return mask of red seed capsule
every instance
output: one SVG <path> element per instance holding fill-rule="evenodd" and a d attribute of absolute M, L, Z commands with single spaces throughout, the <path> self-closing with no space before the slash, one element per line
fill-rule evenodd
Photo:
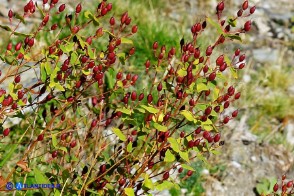
<path fill-rule="evenodd" d="M 219 141 L 221 137 L 220 133 L 217 133 L 214 137 L 213 139 L 215 143 L 219 142 Z"/>
<path fill-rule="evenodd" d="M 73 148 L 75 147 L 77 143 L 76 140 L 74 140 L 70 143 L 70 147 Z"/>
<path fill-rule="evenodd" d="M 195 107 L 195 100 L 194 99 L 190 99 L 189 101 L 189 105 L 193 107 L 194 105 Z"/>
<path fill-rule="evenodd" d="M 210 46 L 208 46 L 206 50 L 206 56 L 210 56 L 212 53 L 213 48 Z"/>
<path fill-rule="evenodd" d="M 232 113 L 232 117 L 237 117 L 238 113 L 238 110 L 236 110 Z"/>
<path fill-rule="evenodd" d="M 21 79 L 20 75 L 17 75 L 14 80 L 15 83 L 19 83 Z"/>
<path fill-rule="evenodd" d="M 160 82 L 157 87 L 157 90 L 160 91 L 162 90 L 162 83 Z"/>
<path fill-rule="evenodd" d="M 224 3 L 222 0 L 217 6 L 216 10 L 217 8 L 217 12 L 222 12 L 224 9 Z"/>
<path fill-rule="evenodd" d="M 163 175 L 163 180 L 167 180 L 169 177 L 169 172 L 165 172 Z"/>
<path fill-rule="evenodd" d="M 76 12 L 77 14 L 81 12 L 82 8 L 82 6 L 80 2 L 76 7 Z"/>
<path fill-rule="evenodd" d="M 187 176 L 191 176 L 193 173 L 194 172 L 190 170 L 187 172 Z"/>
<path fill-rule="evenodd" d="M 135 101 L 137 98 L 137 94 L 134 90 L 134 92 L 132 92 L 131 97 L 132 101 Z"/>
<path fill-rule="evenodd" d="M 247 21 L 244 25 L 244 29 L 245 31 L 249 31 L 251 28 L 251 21 Z"/>
<path fill-rule="evenodd" d="M 132 33 L 135 34 L 138 30 L 138 26 L 136 25 L 132 27 Z"/>
<path fill-rule="evenodd" d="M 44 137 L 44 134 L 40 134 L 37 139 L 39 141 L 43 141 Z"/>
<path fill-rule="evenodd" d="M 49 15 L 48 14 L 43 18 L 42 23 L 42 25 L 45 26 L 49 20 Z"/>
<path fill-rule="evenodd" d="M 10 132 L 10 128 L 7 128 L 3 130 L 3 135 L 4 137 L 8 136 Z"/>
<path fill-rule="evenodd" d="M 144 96 L 144 93 L 141 93 L 139 96 L 139 101 L 143 100 Z"/>
<path fill-rule="evenodd" d="M 244 61 L 246 57 L 245 54 L 241 55 L 239 58 L 239 62 L 240 62 Z"/>
<path fill-rule="evenodd" d="M 115 18 L 113 17 L 111 17 L 109 22 L 111 26 L 112 24 L 112 26 L 115 25 Z"/>
<path fill-rule="evenodd" d="M 57 151 L 53 151 L 52 154 L 52 158 L 56 158 L 58 154 L 58 152 Z"/>
<path fill-rule="evenodd" d="M 242 16 L 243 12 L 243 10 L 241 9 L 237 12 L 237 16 L 240 17 Z"/>
<path fill-rule="evenodd" d="M 226 116 L 223 121 L 224 124 L 227 124 L 229 122 L 230 118 L 227 116 Z"/>
<path fill-rule="evenodd" d="M 273 188 L 273 191 L 276 192 L 278 191 L 279 187 L 280 186 L 276 183 Z"/>
<path fill-rule="evenodd" d="M 13 11 L 10 9 L 8 13 L 8 17 L 11 19 L 13 16 Z"/>
<path fill-rule="evenodd" d="M 255 12 L 256 8 L 256 6 L 254 6 L 250 8 L 250 14 L 253 14 Z"/>
<path fill-rule="evenodd" d="M 213 72 L 209 75 L 208 79 L 209 81 L 213 81 L 216 77 L 216 73 L 214 72 Z"/>
<path fill-rule="evenodd" d="M 216 64 L 220 66 L 221 65 L 224 63 L 224 56 L 222 55 L 220 56 L 216 59 Z"/>
<path fill-rule="evenodd" d="M 158 47 L 158 42 L 154 42 L 153 44 L 153 48 L 155 51 Z"/>
<path fill-rule="evenodd" d="M 153 99 L 153 96 L 150 94 L 148 94 L 147 99 L 148 103 L 151 103 Z"/>
<path fill-rule="evenodd" d="M 248 0 L 244 1 L 242 5 L 242 9 L 245 10 L 248 8 L 248 1 L 246 1 Z"/>
<path fill-rule="evenodd" d="M 15 50 L 18 51 L 19 51 L 22 45 L 22 43 L 20 42 L 15 45 Z"/>
<path fill-rule="evenodd" d="M 58 26 L 57 24 L 53 24 L 51 27 L 51 30 L 56 30 Z"/>
<path fill-rule="evenodd" d="M 63 4 L 59 6 L 59 12 L 63 12 L 66 6 L 67 5 Z"/>

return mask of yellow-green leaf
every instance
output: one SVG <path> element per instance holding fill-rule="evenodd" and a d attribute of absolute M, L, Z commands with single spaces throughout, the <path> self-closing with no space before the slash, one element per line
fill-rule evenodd
<path fill-rule="evenodd" d="M 167 150 L 165 154 L 164 162 L 173 162 L 175 160 L 175 156 L 172 154 L 170 150 Z"/>
<path fill-rule="evenodd" d="M 60 91 L 65 91 L 64 87 L 61 85 L 59 84 L 61 83 L 55 83 L 55 88 Z"/>
<path fill-rule="evenodd" d="M 151 190 L 155 189 L 154 188 L 153 182 L 152 181 L 149 177 L 148 174 L 145 174 L 144 183 L 143 181 L 143 186 L 144 186 L 150 189 Z"/>
<path fill-rule="evenodd" d="M 122 37 L 121 39 L 121 43 L 126 44 L 133 44 L 133 41 L 129 39 Z"/>
<path fill-rule="evenodd" d="M 169 141 L 172 149 L 176 152 L 180 152 L 179 144 L 175 138 L 171 137 L 170 136 L 167 140 Z"/>
<path fill-rule="evenodd" d="M 127 146 L 127 152 L 131 152 L 132 150 L 132 142 L 129 142 Z"/>
<path fill-rule="evenodd" d="M 112 129 L 114 133 L 120 140 L 125 141 L 127 140 L 126 136 L 122 133 L 120 129 L 114 127 L 113 129 Z"/>
<path fill-rule="evenodd" d="M 197 92 L 201 92 L 204 91 L 209 90 L 209 89 L 206 84 L 202 83 L 198 83 L 200 84 L 197 84 Z"/>
<path fill-rule="evenodd" d="M 212 18 L 207 17 L 206 19 L 208 23 L 215 27 L 217 30 L 219 34 L 223 34 L 224 33 L 220 25 L 221 24 L 219 24 L 211 19 Z"/>
<path fill-rule="evenodd" d="M 117 111 L 120 111 L 125 114 L 131 115 L 132 111 L 131 110 L 124 107 L 125 108 L 117 108 Z"/>
<path fill-rule="evenodd" d="M 153 107 L 144 105 L 141 105 L 141 107 L 145 109 L 147 111 L 151 113 L 155 114 L 159 112 L 159 110 Z"/>
<path fill-rule="evenodd" d="M 189 121 L 193 121 L 194 119 L 193 115 L 190 111 L 184 110 L 180 112 L 182 113 L 179 114 L 181 114 Z"/>
<path fill-rule="evenodd" d="M 195 169 L 190 166 L 185 164 L 181 164 L 181 167 L 188 170 L 195 171 Z"/>
<path fill-rule="evenodd" d="M 188 152 L 179 152 L 180 157 L 185 160 L 185 161 L 189 163 L 190 162 L 188 154 Z"/>
<path fill-rule="evenodd" d="M 182 69 L 181 69 L 177 71 L 178 76 L 183 77 L 187 75 L 187 71 Z"/>
<path fill-rule="evenodd" d="M 156 190 L 160 191 L 167 190 L 172 189 L 170 188 L 174 187 L 174 183 L 173 183 L 169 181 L 162 181 L 164 182 L 156 186 Z"/>
<path fill-rule="evenodd" d="M 153 123 L 154 128 L 162 132 L 166 132 L 167 131 L 167 127 L 159 124 L 157 123 Z"/>
<path fill-rule="evenodd" d="M 127 196 L 135 196 L 134 190 L 131 188 L 125 188 L 124 191 Z"/>

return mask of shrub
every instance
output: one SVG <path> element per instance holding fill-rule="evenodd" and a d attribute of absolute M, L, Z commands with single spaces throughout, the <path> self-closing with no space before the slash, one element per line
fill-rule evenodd
<path fill-rule="evenodd" d="M 67 5 L 55 0 L 43 0 L 43 5 L 38 5 L 31 0 L 25 6 L 23 15 L 17 14 L 10 10 L 8 14 L 10 21 L 18 21 L 17 27 L 0 26 L 10 33 L 11 38 L 5 52 L 1 53 L 2 66 L 9 67 L 1 76 L 0 83 L 13 79 L 6 89 L 1 89 L 1 115 L 5 120 L 12 117 L 18 117 L 22 119 L 18 125 L 3 128 L 2 141 L 10 146 L 1 163 L 2 168 L 6 164 L 7 173 L 0 185 L 2 188 L 8 181 L 28 183 L 60 183 L 62 190 L 54 189 L 55 194 L 106 194 L 110 195 L 121 194 L 131 195 L 173 188 L 180 189 L 176 182 L 179 177 L 186 179 L 193 175 L 194 170 L 189 164 L 196 159 L 206 162 L 206 155 L 219 153 L 216 149 L 225 143 L 221 139 L 221 128 L 238 115 L 238 110 L 230 111 L 230 107 L 241 95 L 236 89 L 236 84 L 229 85 L 230 79 L 237 79 L 237 72 L 245 67 L 245 55 L 238 48 L 232 53 L 222 53 L 221 47 L 232 40 L 241 41 L 240 35 L 249 31 L 251 27 L 251 20 L 241 21 L 253 14 L 255 7 L 248 8 L 248 0 L 244 1 L 236 17 L 224 18 L 223 13 L 225 4 L 222 0 L 216 7 L 216 20 L 208 16 L 204 21 L 195 23 L 191 28 L 191 41 L 181 40 L 179 46 L 168 48 L 155 41 L 151 47 L 154 57 L 146 60 L 145 65 L 139 65 L 146 71 L 140 77 L 128 70 L 128 61 L 136 51 L 130 38 L 139 31 L 138 26 L 132 24 L 132 20 L 126 11 L 120 17 L 111 16 L 112 4 L 102 0 L 94 11 L 84 10 L 81 4 L 77 5 L 73 12 L 67 11 Z M 18 32 L 18 27 L 22 25 L 26 26 L 26 20 L 33 16 L 40 16 L 41 20 L 37 28 L 29 33 Z M 196 40 L 210 27 L 216 30 L 215 34 L 210 34 L 211 45 L 203 46 Z M 21 79 L 31 70 L 36 71 L 35 82 L 31 85 Z M 148 86 L 136 86 L 136 82 L 141 84 L 148 80 Z M 40 47 L 44 39 L 48 42 L 48 46 Z M 31 108 L 27 114 L 22 112 L 27 108 Z M 179 174 L 185 170 L 185 177 Z M 243 25 L 237 25 L 237 21 Z"/>

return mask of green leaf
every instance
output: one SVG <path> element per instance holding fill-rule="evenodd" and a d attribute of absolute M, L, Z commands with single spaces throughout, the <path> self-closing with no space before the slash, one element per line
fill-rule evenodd
<path fill-rule="evenodd" d="M 165 154 L 164 162 L 173 162 L 175 160 L 175 156 L 172 154 L 170 150 L 167 150 Z"/>
<path fill-rule="evenodd" d="M 51 66 L 49 62 L 46 62 L 44 63 L 45 65 L 44 64 L 46 72 L 49 76 L 52 72 Z"/>
<path fill-rule="evenodd" d="M 150 113 L 151 113 L 155 114 L 159 112 L 159 109 L 154 108 L 154 107 L 143 105 L 140 106 L 143 108 Z"/>
<path fill-rule="evenodd" d="M 7 161 L 11 160 L 11 157 L 17 148 L 18 146 L 18 144 L 9 144 L 7 145 L 6 146 L 6 151 L 5 149 L 4 153 L 1 153 L 2 155 L 0 163 L 0 168 L 4 167 L 2 166 L 5 165 Z"/>
<path fill-rule="evenodd" d="M 114 133 L 120 140 L 125 141 L 127 140 L 126 136 L 122 133 L 120 129 L 114 127 L 113 129 L 112 129 Z"/>
<path fill-rule="evenodd" d="M 186 161 L 186 162 L 190 163 L 188 152 L 179 152 L 180 157 Z"/>
<path fill-rule="evenodd" d="M 60 45 L 60 49 L 65 53 L 70 53 L 68 52 L 74 51 L 74 42 L 70 42 L 72 43 L 69 43 L 65 45 Z"/>
<path fill-rule="evenodd" d="M 57 148 L 57 143 L 58 145 L 56 135 L 51 134 L 53 135 L 51 135 L 52 140 L 52 144 L 54 148 Z"/>
<path fill-rule="evenodd" d="M 66 147 L 62 146 L 61 146 L 57 148 L 65 152 L 66 154 L 68 152 Z"/>
<path fill-rule="evenodd" d="M 70 58 L 70 64 L 75 64 L 78 58 L 78 55 L 76 51 L 74 52 L 72 52 Z"/>
<path fill-rule="evenodd" d="M 227 35 L 224 37 L 229 37 L 230 39 L 237 40 L 241 42 L 242 42 L 242 40 L 240 36 L 236 35 Z"/>
<path fill-rule="evenodd" d="M 82 70 L 82 73 L 87 76 L 90 75 L 91 71 L 87 69 L 88 70 Z"/>
<path fill-rule="evenodd" d="M 10 65 L 14 64 L 12 63 L 15 62 L 15 58 L 12 56 L 5 56 L 5 62 Z"/>
<path fill-rule="evenodd" d="M 201 122 L 201 125 L 211 125 L 212 123 L 213 122 L 209 119 L 205 120 L 207 121 Z"/>
<path fill-rule="evenodd" d="M 18 13 L 14 13 L 15 18 L 19 19 L 23 24 L 26 24 L 26 21 L 25 23 L 24 17 L 23 17 L 19 14 Z"/>
<path fill-rule="evenodd" d="M 185 164 L 181 164 L 181 167 L 188 170 L 195 171 L 195 169 L 190 166 Z"/>
<path fill-rule="evenodd" d="M 167 140 L 169 141 L 172 149 L 176 152 L 180 152 L 179 144 L 175 138 L 169 137 Z"/>
<path fill-rule="evenodd" d="M 16 31 L 12 33 L 17 36 L 29 37 L 33 35 L 34 34 L 29 34 L 18 32 L 16 32 Z"/>
<path fill-rule="evenodd" d="M 38 169 L 35 167 L 34 170 L 34 175 L 37 183 L 38 182 L 39 184 L 43 183 L 41 184 L 51 184 L 51 183 L 47 177 L 43 174 L 45 172 L 42 172 Z"/>
<path fill-rule="evenodd" d="M 99 19 L 92 14 L 88 9 L 85 13 L 84 11 L 84 16 L 87 18 L 93 19 L 92 20 L 95 26 L 99 26 L 100 24 Z"/>
<path fill-rule="evenodd" d="M 129 39 L 122 37 L 121 39 L 121 43 L 126 44 L 132 44 L 133 46 L 133 41 Z"/>
<path fill-rule="evenodd" d="M 219 97 L 220 89 L 217 87 L 213 89 L 212 94 L 212 101 L 214 101 Z"/>
<path fill-rule="evenodd" d="M 94 14 L 90 13 L 92 12 L 88 10 L 84 12 L 84 16 L 89 19 L 91 14 L 92 15 Z"/>
<path fill-rule="evenodd" d="M 61 85 L 59 84 L 61 83 L 55 83 L 55 88 L 60 91 L 65 91 L 64 87 Z"/>
<path fill-rule="evenodd" d="M 117 108 L 116 111 L 120 111 L 125 114 L 131 115 L 132 111 L 131 110 L 124 107 L 125 108 Z"/>
<path fill-rule="evenodd" d="M 135 196 L 134 190 L 131 188 L 125 188 L 124 191 L 127 196 Z"/>
<path fill-rule="evenodd" d="M 217 30 L 219 34 L 223 34 L 224 33 L 220 25 L 220 24 L 217 23 L 210 18 L 208 16 L 206 19 L 208 23 L 215 27 Z"/>
<path fill-rule="evenodd" d="M 237 72 L 233 67 L 230 67 L 231 74 L 232 74 L 235 79 L 239 78 L 238 77 Z"/>
<path fill-rule="evenodd" d="M 129 142 L 127 146 L 127 152 L 131 152 L 132 150 L 132 142 Z"/>
<path fill-rule="evenodd" d="M 228 24 L 230 24 L 230 26 L 235 27 L 236 27 L 237 20 L 232 19 L 234 18 L 229 18 L 228 20 Z"/>
<path fill-rule="evenodd" d="M 11 31 L 10 32 L 12 31 L 10 27 L 5 25 L 0 25 L 1 28 L 7 31 Z"/>
<path fill-rule="evenodd" d="M 145 113 L 145 110 L 141 108 L 134 108 L 137 110 L 141 113 Z M 119 82 L 119 81 L 118 80 L 118 82 Z"/>
<path fill-rule="evenodd" d="M 41 65 L 41 81 L 44 82 L 46 81 L 47 76 L 45 67 L 45 63 L 41 63 L 40 67 Z"/>
<path fill-rule="evenodd" d="M 201 92 L 204 91 L 209 90 L 209 89 L 206 84 L 202 83 L 198 83 L 200 84 L 197 84 L 197 92 Z"/>
<path fill-rule="evenodd" d="M 196 109 L 201 110 L 205 110 L 207 107 L 207 105 L 205 104 L 196 104 L 195 108 L 196 106 Z"/>
<path fill-rule="evenodd" d="M 178 76 L 183 77 L 187 75 L 187 71 L 182 69 L 181 69 L 177 71 Z"/>
<path fill-rule="evenodd" d="M 47 177 L 43 174 L 45 172 L 42 172 L 38 169 L 35 167 L 34 169 L 34 173 L 35 179 L 38 184 L 52 184 Z M 60 195 L 60 193 L 58 189 L 53 190 L 55 191 L 56 195 Z"/>
<path fill-rule="evenodd" d="M 153 182 L 152 181 L 149 177 L 148 174 L 145 174 L 144 183 L 143 181 L 143 186 L 144 186 L 150 189 L 151 190 L 155 189 L 154 188 Z"/>
<path fill-rule="evenodd" d="M 194 119 L 193 115 L 190 111 L 184 110 L 179 113 L 181 114 L 189 121 L 193 121 Z"/>
<path fill-rule="evenodd" d="M 88 46 L 87 50 L 88 54 L 91 59 L 96 59 L 96 56 L 91 47 Z"/>
<path fill-rule="evenodd" d="M 157 185 L 155 189 L 159 191 L 168 190 L 172 188 L 173 186 L 174 188 L 174 183 L 173 183 L 169 181 L 162 181 L 164 182 L 160 184 L 158 185 Z"/>
<path fill-rule="evenodd" d="M 160 125 L 159 124 L 154 122 L 153 124 L 154 128 L 162 132 L 166 132 L 168 130 L 166 126 Z"/>
<path fill-rule="evenodd" d="M 84 49 L 86 44 L 84 40 L 78 35 L 76 35 L 77 38 L 79 42 L 81 47 L 83 48 L 81 49 Z"/>

